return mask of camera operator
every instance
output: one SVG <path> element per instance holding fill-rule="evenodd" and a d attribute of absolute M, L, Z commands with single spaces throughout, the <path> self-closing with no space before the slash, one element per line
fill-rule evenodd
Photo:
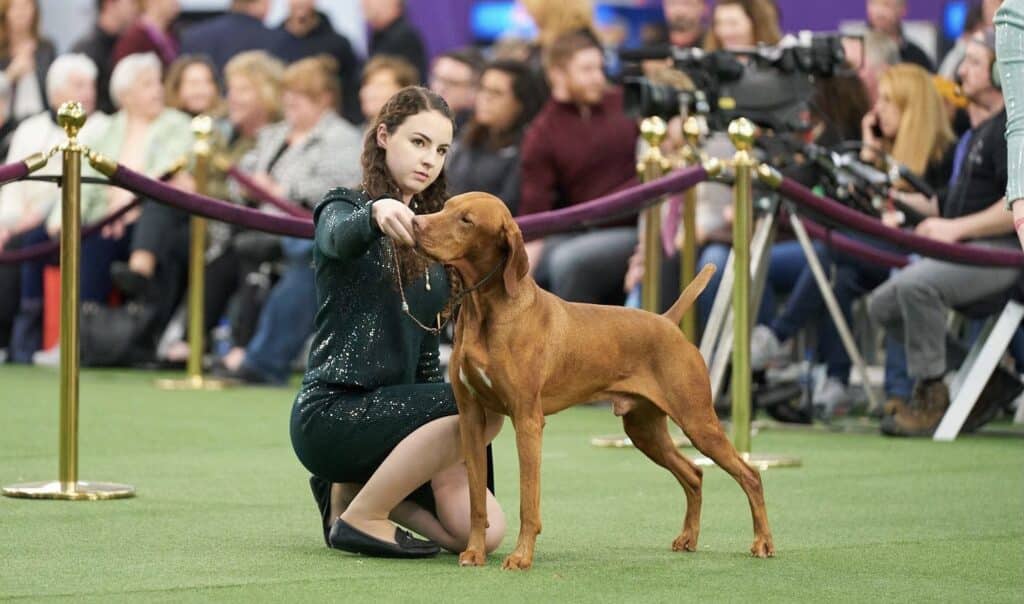
<path fill-rule="evenodd" d="M 882 432 L 890 435 L 925 436 L 932 434 L 949 405 L 949 392 L 942 378 L 946 371 L 945 321 L 948 307 L 966 306 L 1011 288 L 1020 276 L 1018 268 L 994 268 L 962 265 L 931 259 L 923 259 L 900 271 L 875 291 L 869 301 L 869 314 L 892 334 L 904 342 L 909 374 L 916 382 L 909 404 L 882 422 Z M 1016 247 L 1011 218 L 1005 211 L 1004 202 L 1007 180 L 1007 148 L 1004 138 L 1006 115 L 1002 94 L 992 78 L 992 66 L 995 59 L 994 36 L 988 34 L 972 38 L 958 72 L 964 92 L 971 104 L 968 109 L 972 126 L 956 146 L 953 172 L 948 193 L 933 208 L 936 215 L 925 220 L 915 228 L 918 234 L 946 242 L 969 241 L 975 244 L 996 247 Z"/>

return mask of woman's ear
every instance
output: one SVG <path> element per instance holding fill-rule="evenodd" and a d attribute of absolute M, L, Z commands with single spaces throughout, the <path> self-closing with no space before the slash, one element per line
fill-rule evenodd
<path fill-rule="evenodd" d="M 387 130 L 387 126 L 384 124 L 379 124 L 376 133 L 377 144 L 381 149 L 386 149 L 389 134 Z"/>

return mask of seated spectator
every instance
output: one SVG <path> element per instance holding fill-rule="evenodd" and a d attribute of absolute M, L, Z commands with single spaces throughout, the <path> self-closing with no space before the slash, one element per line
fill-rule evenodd
<path fill-rule="evenodd" d="M 335 31 L 326 15 L 316 10 L 314 0 L 289 0 L 289 12 L 287 18 L 278 28 L 282 33 L 282 42 L 277 55 L 288 63 L 320 54 L 331 56 L 339 66 L 342 101 L 341 106 L 341 116 L 351 123 L 359 123 L 362 119 L 358 98 L 359 80 L 362 68 L 361 61 L 354 51 L 348 38 Z"/>
<path fill-rule="evenodd" d="M 939 94 L 926 70 L 914 64 L 899 64 L 886 71 L 879 82 L 878 99 L 873 110 L 862 119 L 863 159 L 871 162 L 886 153 L 921 177 L 935 190 L 944 190 L 949 179 L 951 155 L 947 153 L 953 141 L 953 135 Z M 845 410 L 852 400 L 847 387 L 851 362 L 832 321 L 820 321 L 827 309 L 809 268 L 804 268 L 783 312 L 766 324 L 757 324 L 752 333 L 752 367 L 759 369 L 768 365 L 783 351 L 783 345 L 805 325 L 816 320 L 819 327 L 818 350 L 826 365 L 826 378 L 812 392 L 812 402 L 820 419 L 826 419 Z M 830 249 L 822 258 L 824 264 L 833 266 L 833 290 L 847 324 L 851 322 L 853 303 L 889 278 L 888 269 Z M 890 412 L 902 406 L 909 399 L 911 385 L 906 375 L 904 356 L 900 341 L 887 342 L 885 389 L 886 407 Z M 928 212 L 929 201 L 900 190 L 891 195 L 917 203 L 922 212 Z M 889 247 L 871 241 L 874 246 Z M 877 127 L 880 137 L 873 132 Z M 893 226 L 898 222 L 888 219 Z"/>
<path fill-rule="evenodd" d="M 180 54 L 180 45 L 177 34 L 172 27 L 180 12 L 179 0 L 139 0 L 141 12 L 137 20 L 122 33 L 113 50 L 112 63 L 115 67 L 124 57 L 135 54 L 154 53 L 159 59 L 165 70 Z"/>
<path fill-rule="evenodd" d="M 932 59 L 919 46 L 907 39 L 904 31 L 902 22 L 907 13 L 907 0 L 866 0 L 866 16 L 869 29 L 886 35 L 898 44 L 900 62 L 916 64 L 933 73 L 935 69 Z"/>
<path fill-rule="evenodd" d="M 288 67 L 284 75 L 283 89 L 284 122 L 266 127 L 261 131 L 255 148 L 243 158 L 240 167 L 264 188 L 280 198 L 295 201 L 310 209 L 330 189 L 337 186 L 357 187 L 360 179 L 361 136 L 359 130 L 339 117 L 335 111 L 339 95 L 336 65 L 328 57 L 304 59 Z M 312 332 L 316 307 L 314 275 L 311 266 L 312 242 L 304 239 L 280 238 L 280 248 L 286 264 L 285 272 L 272 290 L 260 313 L 254 336 L 246 347 L 236 346 L 222 361 L 224 375 L 255 383 L 281 383 L 286 380 L 292 364 Z"/>
<path fill-rule="evenodd" d="M 391 56 L 380 56 L 372 59 L 364 66 L 359 93 L 360 104 L 363 118 L 367 124 L 373 121 L 386 101 L 403 88 L 418 84 L 420 77 L 415 68 L 405 60 Z"/>
<path fill-rule="evenodd" d="M 446 169 L 449 191 L 452 195 L 470 191 L 486 191 L 502 199 L 514 214 L 518 211 L 520 160 L 519 147 L 523 133 L 544 102 L 545 90 L 526 63 L 511 61 L 497 61 L 489 64 L 483 71 L 479 92 L 476 96 L 475 114 L 449 153 Z"/>
<path fill-rule="evenodd" d="M 771 0 L 717 0 L 714 5 L 712 16 L 712 27 L 705 38 L 704 49 L 710 51 L 721 49 L 730 50 L 748 49 L 760 44 L 773 45 L 778 43 L 782 37 L 778 19 L 778 14 Z"/>
<path fill-rule="evenodd" d="M 1020 277 L 1020 269 L 963 265 L 927 258 L 918 261 L 900 271 L 874 291 L 869 300 L 869 314 L 891 334 L 904 343 L 908 372 L 916 381 L 909 403 L 883 422 L 881 427 L 884 434 L 908 436 L 931 436 L 949 406 L 949 392 L 942 378 L 947 370 L 945 328 L 948 309 L 965 306 L 1009 289 Z M 917 234 L 945 242 L 965 241 L 989 247 L 1016 248 L 1011 215 L 1004 210 L 1007 179 L 1006 112 L 1001 91 L 991 81 L 991 66 L 995 59 L 994 36 L 988 33 L 971 39 L 958 72 L 964 92 L 974 106 L 969 108 L 973 127 L 957 144 L 950 188 L 944 196 L 927 204 L 931 215 L 916 227 Z"/>
<path fill-rule="evenodd" d="M 472 115 L 479 86 L 483 60 L 479 52 L 472 48 L 448 51 L 440 55 L 434 60 L 429 79 L 429 87 L 446 101 L 456 117 L 457 134 Z"/>
<path fill-rule="evenodd" d="M 224 67 L 231 58 L 242 52 L 250 50 L 263 50 L 277 57 L 284 39 L 281 32 L 267 28 L 263 22 L 266 18 L 270 4 L 269 0 L 231 0 L 228 11 L 223 15 L 201 22 L 190 27 L 183 32 L 181 49 L 182 53 L 205 55 L 216 67 L 218 78 L 222 78 Z"/>
<path fill-rule="evenodd" d="M 138 19 L 138 0 L 98 0 L 96 4 L 98 13 L 93 30 L 73 45 L 72 52 L 85 54 L 95 63 L 99 71 L 96 81 L 97 109 L 110 115 L 116 110 L 109 94 L 110 75 L 113 67 L 113 54 L 114 48 L 121 34 Z"/>
<path fill-rule="evenodd" d="M 227 313 L 232 296 L 237 299 L 237 312 L 231 317 L 233 340 L 240 345 L 247 344 L 257 321 L 260 305 L 270 287 L 269 278 L 262 278 L 260 260 L 241 256 L 232 244 L 235 228 L 228 224 L 212 221 L 208 225 L 204 308 L 205 332 L 209 333 Z M 237 164 L 243 156 L 255 147 L 257 135 L 262 128 L 281 119 L 280 93 L 284 67 L 280 62 L 263 51 L 246 51 L 235 56 L 224 66 L 227 86 L 227 146 L 222 155 L 232 165 Z M 166 349 L 160 352 L 168 363 L 183 363 L 189 355 L 189 347 L 185 339 L 170 341 Z M 215 176 L 210 183 L 210 195 L 222 199 L 229 199 L 228 180 Z"/>
<path fill-rule="evenodd" d="M 136 298 L 145 294 L 158 267 L 162 265 L 164 276 L 159 286 L 165 291 L 153 298 L 165 311 L 159 315 L 169 317 L 178 301 L 166 292 L 183 291 L 187 277 L 188 247 L 190 229 L 188 213 L 165 205 L 149 204 L 138 222 L 130 256 L 128 262 L 114 262 L 111 269 L 114 282 L 122 292 Z M 167 106 L 194 117 L 200 114 L 215 115 L 221 112 L 222 103 L 212 66 L 206 58 L 184 54 L 171 64 L 165 82 L 165 101 Z M 170 268 L 171 263 L 178 266 L 174 269 Z M 214 193 L 208 188 L 207 194 Z M 150 232 L 153 236 L 143 236 Z"/>
<path fill-rule="evenodd" d="M 361 4 L 364 16 L 371 32 L 369 43 L 369 57 L 374 58 L 381 56 L 391 56 L 401 58 L 414 67 L 418 78 L 427 74 L 427 57 L 420 33 L 405 15 L 405 0 L 362 0 Z M 414 84 L 419 84 L 421 80 L 417 79 Z"/>
<path fill-rule="evenodd" d="M 759 44 L 776 44 L 781 37 L 777 15 L 773 4 L 767 0 L 719 0 L 714 7 L 712 17 L 712 27 L 705 39 L 705 49 L 710 50 L 739 50 L 748 49 Z M 732 203 L 722 206 L 722 212 L 716 229 L 702 234 L 708 242 L 700 251 L 697 263 L 698 268 L 713 263 L 717 268 L 703 294 L 698 298 L 697 305 L 701 324 L 705 323 L 709 317 L 732 245 Z M 768 281 L 759 314 L 764 321 L 774 312 L 772 292 L 790 291 L 804 260 L 802 252 L 797 244 L 791 241 L 773 246 Z M 719 137 L 719 151 L 731 144 Z"/>
<path fill-rule="evenodd" d="M 94 113 L 96 67 L 89 58 L 81 54 L 69 54 L 57 57 L 47 73 L 46 92 L 52 109 L 23 120 L 14 132 L 6 163 L 23 160 L 34 153 L 47 151 L 66 140 L 66 133 L 55 121 L 56 110 L 65 102 L 78 100 L 89 117 L 78 138 L 86 144 L 92 144 L 97 133 L 105 129 L 108 117 L 101 113 Z M 11 348 L 11 361 L 30 362 L 32 353 L 41 346 L 42 273 L 44 261 L 0 266 L 0 348 Z M 60 198 L 60 190 L 51 183 L 22 181 L 8 183 L 0 189 L 0 250 L 11 250 L 47 240 L 42 224 Z M 61 171 L 61 157 L 55 154 L 36 175 L 59 175 Z"/>
<path fill-rule="evenodd" d="M 704 19 L 706 8 L 705 0 L 663 0 L 662 6 L 668 33 L 668 43 L 677 48 L 684 48 L 703 47 L 706 34 Z"/>
<path fill-rule="evenodd" d="M 211 62 L 204 57 L 192 55 L 183 55 L 172 64 L 168 70 L 165 82 L 167 105 L 193 116 L 202 115 L 219 116 L 223 110 L 223 103 L 214 68 Z"/>
<path fill-rule="evenodd" d="M 635 181 L 635 150 L 638 126 L 624 114 L 620 89 L 608 89 L 603 70 L 603 55 L 596 38 L 586 33 L 570 33 L 554 41 L 545 53 L 545 67 L 551 88 L 551 97 L 526 131 L 521 148 L 520 196 L 519 215 L 526 215 L 578 204 L 612 192 Z M 564 299 L 583 302 L 622 303 L 621 287 L 629 256 L 637 241 L 632 219 L 628 225 L 597 228 L 581 233 L 561 234 L 526 243 L 531 269 L 540 284 Z"/>
<path fill-rule="evenodd" d="M 111 96 L 120 108 L 91 147 L 95 151 L 127 167 L 153 178 L 160 177 L 191 148 L 192 136 L 188 115 L 165 106 L 159 57 L 152 53 L 126 56 L 115 68 L 111 80 Z M 135 243 L 128 235 L 141 212 L 135 210 L 105 229 L 102 237 L 93 237 L 83 241 L 83 256 L 82 299 L 105 302 L 111 288 L 110 265 L 114 260 L 126 257 L 130 247 L 156 249 L 164 239 L 164 234 L 157 229 L 134 233 Z M 84 185 L 82 189 L 82 223 L 94 222 L 130 203 L 135 194 L 119 188 L 96 185 Z M 52 235 L 59 230 L 61 221 L 60 207 L 55 206 L 47 221 L 47 229 Z M 183 172 L 170 181 L 177 186 L 191 189 L 191 179 Z M 96 257 L 86 260 L 89 246 L 96 248 Z M 97 175 L 90 167 L 82 170 L 88 175 Z M 153 202 L 147 202 L 142 212 L 153 206 Z"/>
<path fill-rule="evenodd" d="M 39 13 L 37 0 L 10 0 L 0 4 L 0 87 L 12 90 L 4 112 L 7 118 L 0 130 L 0 138 L 6 139 L 20 121 L 48 108 L 45 81 L 49 68 L 57 55 L 53 44 L 39 33 Z"/>
<path fill-rule="evenodd" d="M 872 105 L 877 99 L 878 81 L 889 67 L 900 62 L 899 47 L 895 41 L 881 33 L 869 30 L 860 38 L 843 38 L 842 42 L 848 62 L 853 63 L 856 71 L 867 91 Z"/>

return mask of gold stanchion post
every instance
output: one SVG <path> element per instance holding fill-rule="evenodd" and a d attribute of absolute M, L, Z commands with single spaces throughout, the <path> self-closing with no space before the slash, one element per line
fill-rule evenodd
<path fill-rule="evenodd" d="M 693 186 L 686 190 L 683 195 L 682 222 L 682 245 L 680 251 L 680 293 L 693 280 L 696 274 L 696 218 L 697 188 Z M 695 116 L 689 116 L 683 124 L 683 133 L 687 143 L 684 154 L 685 166 L 699 165 L 702 160 L 699 150 L 701 132 L 699 122 Z M 696 306 L 692 306 L 683 316 L 681 324 L 682 331 L 689 341 L 696 342 L 697 333 L 696 312 Z"/>
<path fill-rule="evenodd" d="M 742 118 L 731 122 L 727 133 L 736 149 L 733 164 L 735 178 L 733 216 L 734 285 L 733 294 L 734 337 L 731 382 L 733 441 L 735 447 L 742 453 L 750 453 L 751 389 L 750 346 L 750 243 L 752 216 L 751 172 L 756 164 L 751 155 L 755 136 L 754 126 L 750 121 Z"/>
<path fill-rule="evenodd" d="M 745 118 L 740 118 L 730 123 L 728 134 L 736 150 L 733 162 L 735 179 L 734 194 L 733 253 L 734 257 L 733 312 L 733 344 L 731 386 L 731 413 L 733 444 L 748 464 L 761 470 L 773 467 L 794 467 L 802 464 L 799 458 L 784 456 L 751 453 L 751 422 L 752 408 L 750 359 L 751 299 L 750 244 L 752 232 L 752 174 L 757 164 L 752 155 L 756 132 L 754 124 Z M 694 461 L 700 465 L 707 465 L 711 462 L 705 458 Z"/>
<path fill-rule="evenodd" d="M 189 271 L 188 322 L 188 335 L 190 350 L 187 362 L 185 379 L 157 379 L 156 387 L 167 390 L 221 390 L 227 385 L 224 380 L 203 377 L 202 364 L 205 342 L 204 296 L 205 292 L 205 261 L 207 220 L 194 214 L 191 219 Z M 197 193 L 206 194 L 208 190 L 210 171 L 213 153 L 212 145 L 213 121 L 209 116 L 201 115 L 193 118 L 192 127 L 195 138 L 193 150 L 194 162 L 194 179 Z"/>
<path fill-rule="evenodd" d="M 651 312 L 658 312 L 661 284 L 661 203 L 651 206 L 643 212 L 644 230 L 644 275 L 642 285 L 641 308 Z M 648 117 L 642 121 L 640 130 L 642 138 L 647 142 L 647 148 L 636 168 L 643 182 L 651 181 L 663 175 L 671 167 L 668 161 L 661 153 L 660 146 L 667 133 L 667 124 L 659 117 Z"/>
<path fill-rule="evenodd" d="M 73 102 L 61 105 L 58 115 L 59 124 L 67 132 L 68 140 L 60 147 L 63 155 L 62 198 L 62 219 L 60 249 L 61 282 L 60 371 L 60 409 L 59 480 L 12 485 L 3 488 L 3 494 L 12 497 L 44 499 L 93 500 L 124 498 L 134 496 L 134 487 L 121 484 L 78 481 L 79 344 L 79 321 L 81 160 L 83 149 L 75 138 L 87 119 L 81 103 Z"/>

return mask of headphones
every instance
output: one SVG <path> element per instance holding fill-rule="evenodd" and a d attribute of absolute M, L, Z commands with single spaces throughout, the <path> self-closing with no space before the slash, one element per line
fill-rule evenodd
<path fill-rule="evenodd" d="M 996 42 L 994 30 L 989 29 L 982 32 L 975 33 L 971 40 L 984 46 L 990 51 L 992 58 L 989 68 L 990 83 L 994 89 L 1001 91 L 1001 79 L 996 58 Z"/>

